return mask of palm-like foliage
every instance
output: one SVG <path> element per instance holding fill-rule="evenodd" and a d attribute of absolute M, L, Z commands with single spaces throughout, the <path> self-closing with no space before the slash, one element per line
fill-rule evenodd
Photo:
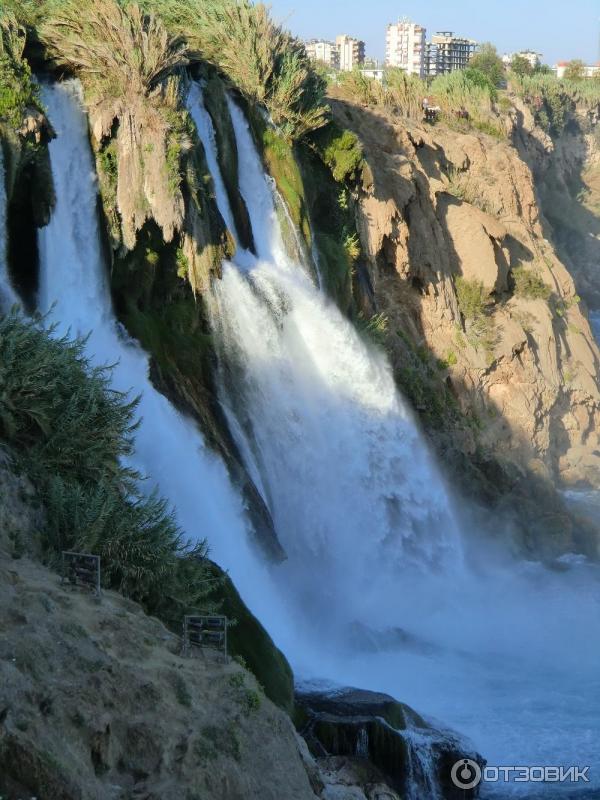
<path fill-rule="evenodd" d="M 47 20 L 40 25 L 39 35 L 55 65 L 77 73 L 90 87 L 98 87 L 114 96 L 127 96 L 131 92 L 148 95 L 169 76 L 188 63 L 186 42 L 179 34 L 172 36 L 154 14 L 145 12 L 136 4 L 121 5 L 113 0 L 51 0 L 46 9 Z"/>
<path fill-rule="evenodd" d="M 155 8 L 170 29 L 178 32 L 186 37 L 195 60 L 204 60 L 216 66 L 225 77 L 249 99 L 266 107 L 272 120 L 288 139 L 297 139 L 326 123 L 327 109 L 323 102 L 325 83 L 322 77 L 316 73 L 307 57 L 302 43 L 273 21 L 267 7 L 260 3 L 255 5 L 249 0 L 161 0 L 157 2 L 146 0 L 145 8 Z"/>
<path fill-rule="evenodd" d="M 47 521 L 43 540 L 50 554 L 75 547 L 101 554 L 105 583 L 143 603 L 147 609 L 174 623 L 184 609 L 198 608 L 206 590 L 204 557 L 207 549 L 204 540 L 193 546 L 185 541 L 170 509 L 156 493 L 145 495 L 140 488 L 140 476 L 122 463 L 133 452 L 136 402 L 110 388 L 110 368 L 94 368 L 85 357 L 83 340 L 58 339 L 42 326 L 13 313 L 0 318 L 0 441 L 18 456 L 19 465 L 30 477 L 43 501 Z"/>

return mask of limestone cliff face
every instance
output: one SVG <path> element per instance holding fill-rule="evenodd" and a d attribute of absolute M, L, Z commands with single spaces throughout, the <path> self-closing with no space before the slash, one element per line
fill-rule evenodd
<path fill-rule="evenodd" d="M 522 158 L 530 165 L 538 194 L 541 211 L 549 233 L 556 245 L 558 253 L 575 279 L 578 291 L 592 308 L 600 308 L 600 275 L 598 268 L 600 251 L 600 108 L 573 107 L 568 114 L 566 123 L 560 133 L 545 133 L 536 123 L 530 108 L 517 98 L 512 98 L 515 106 L 513 118 L 513 140 Z"/>
<path fill-rule="evenodd" d="M 458 404 L 461 417 L 441 414 L 439 427 L 428 425 L 441 449 L 458 451 L 473 461 L 496 462 L 505 474 L 537 477 L 544 484 L 600 483 L 600 464 L 597 429 L 600 421 L 599 354 L 571 275 L 551 244 L 530 167 L 509 140 L 499 140 L 483 134 L 450 129 L 441 124 L 427 127 L 380 111 L 333 101 L 335 118 L 359 134 L 369 166 L 357 196 L 357 218 L 372 288 L 371 309 L 388 317 L 386 346 L 401 379 L 414 352 L 426 363 L 430 389 L 450 393 Z M 480 291 L 475 310 L 468 294 Z"/>

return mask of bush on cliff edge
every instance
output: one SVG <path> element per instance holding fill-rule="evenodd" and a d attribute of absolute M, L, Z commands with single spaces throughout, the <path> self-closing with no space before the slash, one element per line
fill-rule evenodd
<path fill-rule="evenodd" d="M 110 367 L 93 367 L 85 356 L 83 339 L 56 338 L 53 330 L 13 312 L 0 318 L 0 440 L 18 454 L 19 466 L 30 478 L 41 496 L 46 512 L 46 525 L 41 538 L 51 561 L 64 549 L 81 549 L 101 554 L 105 584 L 140 602 L 151 613 L 161 616 L 169 624 L 178 624 L 184 611 L 206 606 L 206 543 L 192 544 L 186 541 L 165 501 L 154 493 L 147 495 L 141 490 L 140 475 L 124 464 L 132 452 L 137 402 L 110 387 Z"/>

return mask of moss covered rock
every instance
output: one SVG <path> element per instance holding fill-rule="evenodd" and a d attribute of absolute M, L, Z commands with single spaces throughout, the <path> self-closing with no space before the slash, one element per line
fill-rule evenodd
<path fill-rule="evenodd" d="M 344 688 L 327 691 L 297 691 L 296 696 L 296 724 L 316 759 L 334 756 L 345 756 L 373 764 L 386 776 L 387 782 L 403 796 L 417 792 L 420 797 L 438 796 L 452 800 L 474 797 L 473 792 L 460 790 L 452 783 L 450 775 L 452 765 L 461 758 L 470 758 L 481 764 L 486 762 L 452 731 L 438 731 L 408 706 L 385 694 L 352 688 Z"/>
<path fill-rule="evenodd" d="M 244 664 L 255 676 L 264 689 L 266 695 L 271 701 L 291 714 L 294 706 L 294 682 L 292 670 L 285 656 L 276 646 L 268 633 L 259 621 L 249 610 L 243 601 L 230 578 L 215 564 L 211 564 L 213 576 L 221 579 L 212 596 L 220 605 L 220 611 L 236 622 L 228 631 L 229 654 L 242 659 Z"/>

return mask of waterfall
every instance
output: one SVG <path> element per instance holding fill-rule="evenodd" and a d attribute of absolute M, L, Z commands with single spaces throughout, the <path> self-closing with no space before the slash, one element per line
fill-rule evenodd
<path fill-rule="evenodd" d="M 212 556 L 231 576 L 249 607 L 275 632 L 291 628 L 279 622 L 284 613 L 281 602 L 273 600 L 269 574 L 250 544 L 241 501 L 230 484 L 224 464 L 207 449 L 195 424 L 177 412 L 165 397 L 154 389 L 148 376 L 148 357 L 116 321 L 113 313 L 106 271 L 101 252 L 96 206 L 97 188 L 86 117 L 82 108 L 78 83 L 69 82 L 42 87 L 42 98 L 57 133 L 49 148 L 56 190 L 57 202 L 50 224 L 39 232 L 40 256 L 39 308 L 58 324 L 58 331 L 90 336 L 86 346 L 87 353 L 95 364 L 116 364 L 111 381 L 115 389 L 142 396 L 138 411 L 142 421 L 137 431 L 133 466 L 149 477 L 149 490 L 155 484 L 176 510 L 178 521 L 189 538 L 208 538 Z"/>
<path fill-rule="evenodd" d="M 208 300 L 218 353 L 220 396 L 246 465 L 268 505 L 289 558 L 285 564 L 267 569 L 250 545 L 243 507 L 220 460 L 208 451 L 195 424 L 177 412 L 149 381 L 147 356 L 115 320 L 99 240 L 94 165 L 76 83 L 42 87 L 43 100 L 58 135 L 49 146 L 58 201 L 50 225 L 40 232 L 40 309 L 49 312 L 61 331 L 88 334 L 87 353 L 96 364 L 115 363 L 113 387 L 141 396 L 134 463 L 176 508 L 179 522 L 190 537 L 207 536 L 215 559 L 229 571 L 243 597 L 290 659 L 300 677 L 323 676 L 324 680 L 386 691 L 470 735 L 492 764 L 596 763 L 600 689 L 598 576 L 591 567 L 563 562 L 560 572 L 549 572 L 538 565 L 501 562 L 498 552 L 486 553 L 473 570 L 464 565 L 458 526 L 447 493 L 408 409 L 396 390 L 386 357 L 366 342 L 286 253 L 278 223 L 271 180 L 265 176 L 241 110 L 230 104 L 240 159 L 240 189 L 248 206 L 258 257 L 238 250 L 233 263 L 227 263 Z M 234 226 L 218 171 L 213 128 L 194 88 L 189 101 L 205 147 L 223 217 Z M 411 769 L 426 782 L 431 771 L 427 744 L 409 730 Z"/>
<path fill-rule="evenodd" d="M 12 287 L 8 273 L 7 256 L 7 207 L 6 178 L 4 164 L 4 155 L 2 146 L 0 141 L 0 307 L 5 311 L 19 302 L 18 296 Z"/>
<path fill-rule="evenodd" d="M 589 642 L 600 639 L 599 571 L 571 561 L 554 574 L 537 564 L 516 562 L 501 549 L 470 538 L 469 560 L 447 492 L 410 413 L 397 391 L 385 356 L 363 340 L 333 304 L 315 287 L 308 273 L 287 256 L 277 221 L 272 180 L 265 175 L 243 114 L 230 99 L 229 105 L 238 147 L 240 189 L 247 205 L 258 255 L 224 264 L 223 279 L 215 284 L 208 304 L 218 352 L 220 397 L 229 415 L 232 431 L 269 508 L 289 558 L 275 573 L 280 595 L 294 606 L 294 624 L 303 645 L 288 653 L 301 682 L 316 675 L 324 679 L 316 687 L 344 684 L 388 692 L 469 736 L 492 764 L 599 763 L 590 732 L 600 719 L 598 702 L 588 711 L 590 697 L 600 697 L 598 646 L 590 650 Z M 434 796 L 430 741 L 427 735 L 413 729 L 402 733 L 408 745 L 415 796 Z M 204 116 L 200 132 L 212 170 L 218 170 L 210 119 Z M 223 218 L 231 218 L 224 190 L 216 193 Z M 568 725 L 572 736 L 567 748 L 560 724 Z"/>
<path fill-rule="evenodd" d="M 382 354 L 361 339 L 352 325 L 286 254 L 277 219 L 272 183 L 265 175 L 242 111 L 229 101 L 239 155 L 240 190 L 248 208 L 258 253 L 253 265 L 225 264 L 222 280 L 215 285 L 210 310 L 222 367 L 220 375 L 224 403 L 235 412 L 240 451 L 249 453 L 289 560 L 281 571 L 302 608 L 337 627 L 341 623 L 369 622 L 384 615 L 384 602 L 408 568 L 435 570 L 460 566 L 459 537 L 447 494 L 406 405 L 396 390 L 389 365 Z M 224 219 L 232 218 L 223 191 L 216 193 Z M 214 137 L 206 129 L 201 134 L 206 148 L 214 148 Z M 208 160 L 216 165 L 214 152 Z"/>

